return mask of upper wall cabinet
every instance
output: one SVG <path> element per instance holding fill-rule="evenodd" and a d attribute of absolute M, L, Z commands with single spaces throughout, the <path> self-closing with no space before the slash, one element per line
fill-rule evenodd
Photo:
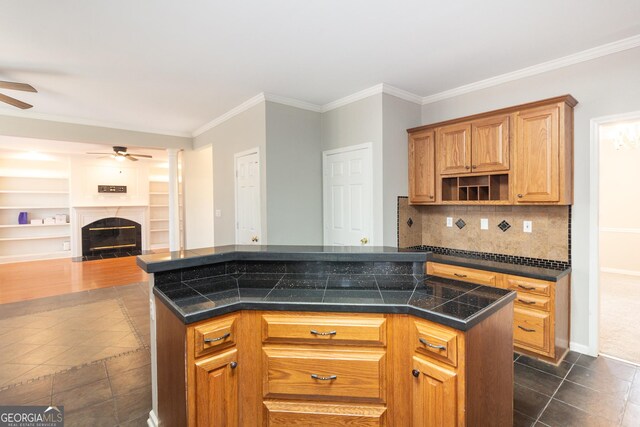
<path fill-rule="evenodd" d="M 409 191 L 411 204 L 573 204 L 573 108 L 578 102 L 569 95 L 559 97 L 425 126 L 409 130 Z"/>
<path fill-rule="evenodd" d="M 424 131 L 411 134 L 409 138 L 409 194 L 410 202 L 416 204 L 430 204 L 436 202 L 435 171 L 435 131 Z"/>

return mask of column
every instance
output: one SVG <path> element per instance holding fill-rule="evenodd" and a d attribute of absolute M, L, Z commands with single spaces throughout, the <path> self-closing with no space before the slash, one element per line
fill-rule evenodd
<path fill-rule="evenodd" d="M 178 149 L 167 148 L 169 164 L 169 179 L 168 183 L 169 199 L 169 251 L 176 251 L 180 250 L 180 237 L 179 196 L 179 184 Z"/>

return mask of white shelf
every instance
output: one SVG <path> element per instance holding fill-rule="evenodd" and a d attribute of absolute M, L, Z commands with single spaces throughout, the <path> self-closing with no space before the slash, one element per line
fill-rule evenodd
<path fill-rule="evenodd" d="M 150 208 L 160 208 L 169 207 L 169 205 L 167 204 L 165 205 L 162 204 L 158 205 L 149 205 Z"/>
<path fill-rule="evenodd" d="M 165 219 L 150 219 L 150 222 L 165 222 L 170 220 L 167 218 Z"/>
<path fill-rule="evenodd" d="M 13 206 L 0 206 L 1 211 L 2 210 L 17 210 L 24 211 L 38 209 L 69 209 L 69 206 L 21 206 L 17 207 Z"/>
<path fill-rule="evenodd" d="M 162 229 L 150 229 L 150 232 L 166 232 L 170 230 L 168 228 L 164 228 Z"/>
<path fill-rule="evenodd" d="M 167 195 L 170 193 L 168 192 L 149 192 L 150 195 Z"/>
<path fill-rule="evenodd" d="M 64 191 L 42 190 L 0 190 L 1 195 L 2 194 L 69 194 L 69 192 L 68 191 Z"/>
<path fill-rule="evenodd" d="M 67 226 L 71 224 L 69 223 L 64 223 L 62 224 L 12 224 L 0 225 L 0 228 L 10 228 L 41 227 L 48 227 L 63 226 Z"/>
<path fill-rule="evenodd" d="M 42 236 L 20 237 L 14 237 L 0 238 L 0 241 L 17 241 L 34 240 L 53 239 L 66 238 L 70 238 L 70 235 L 54 235 L 50 236 Z"/>

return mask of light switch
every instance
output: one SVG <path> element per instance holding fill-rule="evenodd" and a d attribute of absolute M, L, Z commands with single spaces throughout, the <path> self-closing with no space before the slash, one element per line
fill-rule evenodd
<path fill-rule="evenodd" d="M 221 210 L 215 210 L 215 216 L 217 217 L 221 217 Z"/>
<path fill-rule="evenodd" d="M 526 233 L 531 233 L 532 231 L 532 221 L 523 221 L 523 231 Z"/>
<path fill-rule="evenodd" d="M 481 218 L 481 221 L 480 226 L 481 230 L 488 230 L 488 219 L 486 218 Z"/>
<path fill-rule="evenodd" d="M 447 217 L 446 220 L 446 226 L 449 227 L 453 227 L 453 218 L 451 217 Z"/>

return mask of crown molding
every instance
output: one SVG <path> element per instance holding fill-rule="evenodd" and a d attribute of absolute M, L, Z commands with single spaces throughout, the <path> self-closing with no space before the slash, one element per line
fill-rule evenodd
<path fill-rule="evenodd" d="M 191 138 L 191 133 L 174 132 L 163 130 L 130 126 L 95 120 L 66 116 L 54 115 L 30 111 L 14 110 L 16 111 L 0 109 L 0 117 L 5 116 L 47 121 L 106 128 L 116 130 L 120 130 L 147 133 L 160 135 L 171 136 L 186 138 Z"/>
<path fill-rule="evenodd" d="M 422 105 L 433 103 L 442 100 L 509 82 L 584 62 L 626 50 L 635 48 L 640 46 L 640 34 L 599 46 L 559 58 L 507 73 L 489 78 L 431 95 L 422 98 Z"/>
<path fill-rule="evenodd" d="M 272 94 L 268 94 L 264 93 L 265 100 L 271 102 L 294 107 L 315 112 L 322 112 L 322 106 L 307 102 L 295 99 Z"/>
<path fill-rule="evenodd" d="M 321 111 L 323 113 L 349 104 L 357 101 L 383 92 L 383 83 L 376 85 L 352 94 L 344 97 L 323 105 Z"/>
<path fill-rule="evenodd" d="M 383 83 L 382 88 L 383 93 L 394 96 L 401 99 L 420 105 L 422 105 L 422 101 L 423 97 L 399 88 Z"/>
<path fill-rule="evenodd" d="M 265 94 L 262 92 L 228 111 L 222 115 L 214 119 L 197 129 L 192 133 L 192 137 L 196 137 L 213 128 L 228 120 L 237 115 L 266 100 Z"/>

